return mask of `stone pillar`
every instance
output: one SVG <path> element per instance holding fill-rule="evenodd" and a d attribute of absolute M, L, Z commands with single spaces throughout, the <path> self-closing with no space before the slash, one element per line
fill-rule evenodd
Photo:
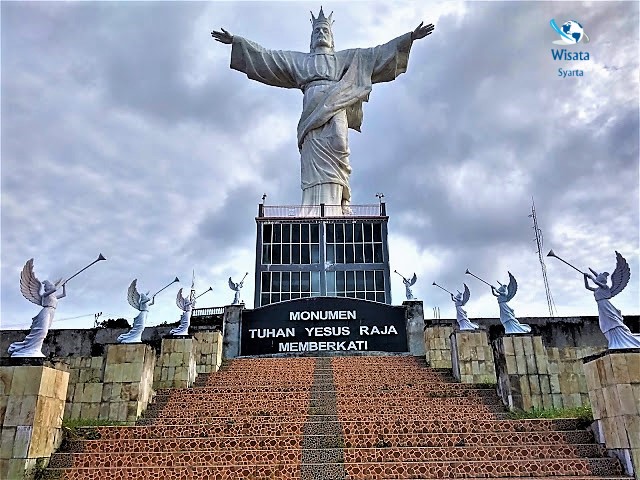
<path fill-rule="evenodd" d="M 229 359 L 234 358 L 240 355 L 241 320 L 241 313 L 244 306 L 241 304 L 239 305 L 231 305 L 225 306 L 223 317 L 223 359 Z"/>
<path fill-rule="evenodd" d="M 408 300 L 403 302 L 403 306 L 405 307 L 406 331 L 407 335 L 407 343 L 409 351 L 412 355 L 419 356 L 425 355 L 425 347 L 423 334 L 424 326 L 423 301 L 417 300 Z"/>
<path fill-rule="evenodd" d="M 112 421 L 134 423 L 146 408 L 153 395 L 153 378 L 156 359 L 154 350 L 148 345 L 140 343 L 108 344 L 107 346 L 104 373 L 104 384 L 99 418 Z"/>
<path fill-rule="evenodd" d="M 632 350 L 610 350 L 598 355 L 584 358 L 584 368 L 595 425 L 595 432 L 599 442 L 604 444 L 608 451 L 622 461 L 627 474 L 640 478 L 640 349 Z"/>
<path fill-rule="evenodd" d="M 193 340 L 192 336 L 170 335 L 163 338 L 161 342 L 161 352 L 156 364 L 154 371 L 154 388 L 190 388 L 195 381 L 197 374 Z"/>
<path fill-rule="evenodd" d="M 497 381 L 493 353 L 492 348 L 488 341 L 486 331 L 476 330 L 474 331 L 456 331 L 452 333 L 450 337 L 451 345 L 451 354 L 452 368 L 455 378 L 462 383 L 477 384 L 481 383 L 488 384 L 495 384 Z"/>
<path fill-rule="evenodd" d="M 67 391 L 64 419 L 98 419 L 102 402 L 104 367 L 105 356 L 98 357 L 72 357 L 68 359 L 69 363 L 69 385 Z"/>
<path fill-rule="evenodd" d="M 425 354 L 426 362 L 432 368 L 447 369 L 452 369 L 451 356 L 451 350 L 450 337 L 453 332 L 453 327 L 449 326 L 434 326 L 428 327 L 424 330 Z"/>
<path fill-rule="evenodd" d="M 54 450 L 58 447 L 62 438 L 61 429 L 69 376 L 68 372 L 48 366 L 44 359 L 24 359 L 7 361 L 8 365 L 0 366 L 0 479 L 15 479 L 32 478 L 35 466 L 45 466 Z"/>
<path fill-rule="evenodd" d="M 501 396 L 504 404 L 511 409 L 519 409 L 527 411 L 536 408 L 562 408 L 562 400 L 560 392 L 553 393 L 548 365 L 548 358 L 540 336 L 526 335 L 506 335 L 493 341 L 492 346 L 497 371 L 498 387 L 498 392 Z"/>
<path fill-rule="evenodd" d="M 195 351 L 197 374 L 206 374 L 218 371 L 222 362 L 222 333 L 219 331 L 198 331 L 193 334 L 194 340 L 194 349 Z"/>

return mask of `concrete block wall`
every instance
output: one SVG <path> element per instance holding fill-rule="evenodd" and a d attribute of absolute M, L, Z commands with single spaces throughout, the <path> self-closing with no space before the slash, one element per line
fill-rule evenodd
<path fill-rule="evenodd" d="M 425 357 L 427 364 L 433 368 L 448 369 L 452 369 L 451 354 L 451 346 L 450 337 L 454 330 L 452 326 L 431 326 L 424 329 Z"/>
<path fill-rule="evenodd" d="M 452 369 L 454 377 L 462 383 L 477 384 L 495 384 L 497 380 L 492 348 L 488 340 L 487 333 L 481 330 L 474 331 L 455 331 L 450 335 Z"/>
<path fill-rule="evenodd" d="M 196 366 L 196 360 L 194 352 L 194 342 L 192 337 L 188 336 L 182 336 L 180 337 L 168 337 L 163 339 L 161 345 L 161 351 L 156 363 L 154 371 L 154 388 L 188 388 L 194 383 L 197 375 Z"/>

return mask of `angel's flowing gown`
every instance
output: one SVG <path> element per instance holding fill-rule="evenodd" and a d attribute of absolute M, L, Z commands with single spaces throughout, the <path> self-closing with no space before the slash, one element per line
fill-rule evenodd
<path fill-rule="evenodd" d="M 44 340 L 52 323 L 59 298 L 53 293 L 42 298 L 42 308 L 38 315 L 33 317 L 30 331 L 23 341 L 13 343 L 9 346 L 8 351 L 12 357 L 37 357 L 41 358 L 46 356 L 41 351 Z"/>

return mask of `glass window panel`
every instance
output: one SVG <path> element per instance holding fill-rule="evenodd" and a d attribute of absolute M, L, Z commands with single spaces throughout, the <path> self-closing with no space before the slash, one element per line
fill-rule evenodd
<path fill-rule="evenodd" d="M 357 242 L 363 242 L 363 232 L 362 230 L 363 226 L 361 222 L 359 222 L 354 224 L 354 241 Z"/>
<path fill-rule="evenodd" d="M 314 243 L 319 243 L 319 233 L 320 225 L 318 224 L 312 224 L 311 227 L 311 242 Z"/>
<path fill-rule="evenodd" d="M 311 264 L 315 264 L 319 263 L 319 244 L 312 244 L 311 247 Z"/>
<path fill-rule="evenodd" d="M 304 292 L 309 292 L 310 290 L 310 272 L 301 272 L 301 291 Z"/>
<path fill-rule="evenodd" d="M 263 245 L 262 252 L 262 264 L 270 264 L 271 262 L 271 244 L 265 244 L 267 245 Z"/>
<path fill-rule="evenodd" d="M 338 243 L 344 243 L 344 224 L 335 224 L 335 242 Z"/>
<path fill-rule="evenodd" d="M 311 274 L 311 290 L 314 292 L 320 292 L 320 272 L 318 271 L 312 271 Z"/>
<path fill-rule="evenodd" d="M 334 243 L 335 241 L 334 228 L 334 224 L 327 224 L 326 227 L 326 242 L 329 243 Z"/>
<path fill-rule="evenodd" d="M 267 294 L 262 294 L 261 297 L 261 306 L 264 306 L 269 304 L 270 302 L 270 296 L 267 292 Z"/>
<path fill-rule="evenodd" d="M 365 242 L 364 247 L 364 262 L 367 263 L 373 263 L 373 245 Z"/>
<path fill-rule="evenodd" d="M 279 302 L 280 300 L 280 294 L 278 293 L 276 293 L 271 295 L 271 302 L 274 303 Z"/>
<path fill-rule="evenodd" d="M 268 272 L 262 272 L 261 277 L 261 291 L 262 293 L 271 291 L 270 290 L 269 286 L 270 282 L 270 273 Z"/>
<path fill-rule="evenodd" d="M 382 263 L 383 261 L 383 257 L 382 244 L 374 244 L 374 263 Z"/>
<path fill-rule="evenodd" d="M 327 288 L 327 295 L 335 295 L 336 291 L 336 272 L 327 272 L 326 274 Z"/>
<path fill-rule="evenodd" d="M 365 292 L 356 292 L 356 298 L 361 299 L 365 299 L 366 295 Z"/>
<path fill-rule="evenodd" d="M 347 291 L 349 292 L 346 292 L 346 297 L 353 298 L 355 298 L 355 292 L 351 291 Z"/>
<path fill-rule="evenodd" d="M 300 296 L 302 297 L 300 298 L 309 298 L 311 296 L 310 292 L 301 292 Z"/>
<path fill-rule="evenodd" d="M 333 245 L 327 245 L 326 250 L 327 248 L 326 255 L 326 261 L 329 263 L 335 263 L 335 246 Z"/>
<path fill-rule="evenodd" d="M 282 293 L 281 296 L 281 301 L 286 301 L 290 300 L 290 296 L 292 296 L 288 293 Z"/>
<path fill-rule="evenodd" d="M 385 290 L 384 285 L 384 278 L 383 271 L 379 270 L 377 270 L 373 273 L 375 273 L 375 289 L 373 290 L 379 291 L 383 291 Z"/>
<path fill-rule="evenodd" d="M 281 291 L 284 292 L 289 292 L 290 290 L 290 279 L 291 273 L 289 272 L 281 272 Z"/>
<path fill-rule="evenodd" d="M 344 225 L 345 231 L 345 243 L 352 243 L 353 241 L 353 229 L 354 225 L 352 224 L 346 224 Z"/>
<path fill-rule="evenodd" d="M 270 243 L 272 239 L 272 225 L 270 224 L 264 224 L 263 227 L 263 243 Z"/>
<path fill-rule="evenodd" d="M 381 292 L 377 292 L 379 293 L 376 293 L 376 301 L 381 303 L 385 303 L 385 294 Z"/>
<path fill-rule="evenodd" d="M 372 242 L 372 233 L 373 229 L 372 224 L 369 222 L 363 224 L 364 238 L 364 242 Z"/>
<path fill-rule="evenodd" d="M 291 291 L 294 292 L 299 292 L 300 290 L 300 272 L 291 272 Z"/>
<path fill-rule="evenodd" d="M 277 224 L 273 225 L 273 243 L 281 243 L 282 240 L 281 235 L 281 226 L 280 224 Z"/>
<path fill-rule="evenodd" d="M 293 224 L 292 227 L 292 237 L 291 242 L 294 243 L 299 243 L 300 241 L 300 224 Z"/>
<path fill-rule="evenodd" d="M 336 277 L 336 290 L 338 293 L 346 291 L 345 290 L 345 272 L 343 271 L 337 271 L 336 273 L 335 271 Z"/>
<path fill-rule="evenodd" d="M 310 225 L 308 224 L 303 224 L 300 226 L 301 230 L 301 243 L 309 243 L 309 229 Z"/>
<path fill-rule="evenodd" d="M 287 243 L 282 245 L 282 256 L 281 263 L 284 264 L 290 264 L 291 262 L 291 254 L 290 256 L 291 250 L 291 245 Z"/>
<path fill-rule="evenodd" d="M 301 297 L 300 293 L 298 292 L 292 292 L 291 295 L 291 300 L 297 299 Z"/>
<path fill-rule="evenodd" d="M 282 242 L 284 243 L 288 243 L 290 242 L 291 234 L 291 224 L 283 224 L 282 227 Z"/>
<path fill-rule="evenodd" d="M 311 295 L 309 296 L 314 297 L 320 296 L 320 292 L 314 291 L 316 292 L 311 292 Z"/>
<path fill-rule="evenodd" d="M 367 292 L 365 298 L 366 300 L 375 301 L 375 293 L 373 292 Z"/>
<path fill-rule="evenodd" d="M 279 292 L 280 290 L 280 272 L 271 272 L 271 292 Z"/>
<path fill-rule="evenodd" d="M 338 291 L 337 294 L 338 297 L 346 297 L 346 292 L 342 291 Z"/>
<path fill-rule="evenodd" d="M 353 244 L 351 244 L 347 243 L 346 245 L 345 243 L 345 263 L 350 264 L 354 263 L 354 248 Z"/>
<path fill-rule="evenodd" d="M 345 272 L 346 276 L 346 290 L 355 290 L 355 272 L 353 271 L 347 271 Z"/>
<path fill-rule="evenodd" d="M 356 290 L 359 291 L 364 291 L 365 289 L 365 278 L 364 271 L 356 271 Z"/>
<path fill-rule="evenodd" d="M 298 244 L 292 244 L 291 259 L 291 263 L 294 264 L 300 264 L 300 245 Z"/>
<path fill-rule="evenodd" d="M 303 244 L 300 246 L 301 252 L 301 259 L 300 263 L 303 264 L 310 264 L 310 245 L 308 244 Z"/>
<path fill-rule="evenodd" d="M 344 264 L 345 263 L 344 252 L 344 245 L 342 244 L 337 244 L 335 245 L 336 253 L 336 258 L 335 262 L 340 264 Z"/>
<path fill-rule="evenodd" d="M 374 223 L 373 226 L 373 241 L 376 242 L 382 242 L 382 224 L 380 223 Z"/>
<path fill-rule="evenodd" d="M 369 291 L 375 291 L 374 272 L 372 271 L 366 271 L 365 274 L 365 280 L 366 290 Z"/>
<path fill-rule="evenodd" d="M 361 243 L 356 243 L 354 244 L 355 258 L 355 263 L 364 263 L 363 244 Z"/>
<path fill-rule="evenodd" d="M 275 244 L 273 245 L 272 254 L 272 263 L 275 264 L 281 264 L 281 245 L 279 244 Z"/>

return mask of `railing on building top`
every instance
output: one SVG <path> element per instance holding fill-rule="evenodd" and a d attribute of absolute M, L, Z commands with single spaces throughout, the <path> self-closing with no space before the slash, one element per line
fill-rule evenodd
<path fill-rule="evenodd" d="M 341 205 L 327 205 L 323 204 L 317 205 L 304 205 L 276 206 L 259 204 L 258 217 L 276 218 L 299 217 L 309 218 L 338 217 L 375 217 L 386 216 L 386 207 L 384 202 L 379 204 L 365 205 L 350 205 L 346 211 Z"/>
<path fill-rule="evenodd" d="M 199 308 L 193 309 L 192 313 L 192 317 L 200 317 L 205 316 L 220 315 L 224 314 L 224 307 L 213 307 L 209 308 Z"/>

